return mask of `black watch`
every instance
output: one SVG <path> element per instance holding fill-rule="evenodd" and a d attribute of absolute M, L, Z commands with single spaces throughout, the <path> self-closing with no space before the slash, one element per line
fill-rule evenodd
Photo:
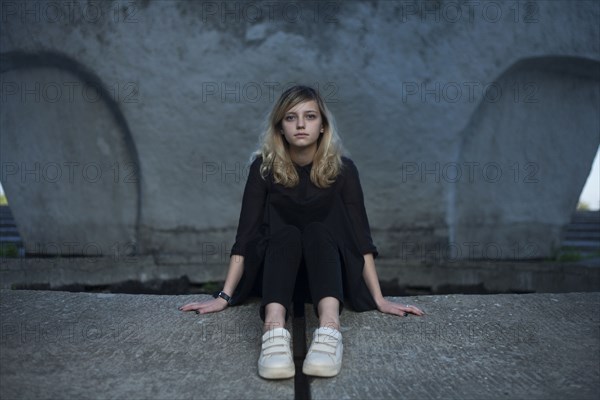
<path fill-rule="evenodd" d="M 225 299 L 229 306 L 231 302 L 231 297 L 224 292 L 222 291 L 219 292 L 213 295 L 214 299 L 215 298 L 219 297 L 223 299 Z"/>

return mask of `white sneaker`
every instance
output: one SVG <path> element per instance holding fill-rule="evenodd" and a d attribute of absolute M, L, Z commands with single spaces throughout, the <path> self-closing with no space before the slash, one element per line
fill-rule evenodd
<path fill-rule="evenodd" d="M 328 327 L 322 327 L 315 330 L 313 336 L 313 340 L 303 365 L 303 373 L 307 375 L 323 377 L 333 377 L 341 371 L 343 350 L 342 337 L 341 333 L 336 329 Z"/>
<path fill-rule="evenodd" d="M 279 379 L 290 378 L 295 375 L 295 367 L 291 349 L 291 335 L 285 328 L 274 328 L 264 333 L 262 337 L 262 344 L 260 356 L 258 362 L 258 372 L 261 377 L 268 379 Z"/>

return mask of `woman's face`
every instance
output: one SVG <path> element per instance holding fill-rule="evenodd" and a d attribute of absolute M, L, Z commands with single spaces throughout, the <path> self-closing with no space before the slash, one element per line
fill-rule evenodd
<path fill-rule="evenodd" d="M 314 100 L 304 102 L 300 103 L 286 112 L 281 123 L 283 134 L 290 146 L 298 148 L 309 148 L 313 145 L 316 149 L 318 139 L 323 129 L 322 122 L 322 117 L 317 104 Z"/>

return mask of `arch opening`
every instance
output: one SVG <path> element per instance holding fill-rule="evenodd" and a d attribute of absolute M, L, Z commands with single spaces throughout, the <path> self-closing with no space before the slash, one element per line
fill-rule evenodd
<path fill-rule="evenodd" d="M 482 100 L 464 131 L 457 158 L 458 165 L 473 165 L 479 168 L 471 180 L 462 180 L 450 188 L 448 208 L 448 221 L 451 245 L 467 247 L 462 253 L 473 259 L 542 259 L 555 256 L 561 245 L 561 234 L 576 207 L 599 144 L 600 118 L 597 111 L 600 107 L 600 63 L 587 59 L 571 57 L 540 57 L 521 60 L 510 67 L 495 80 L 505 95 L 490 101 Z"/>
<path fill-rule="evenodd" d="M 137 235 L 141 210 L 139 163 L 137 151 L 126 121 L 119 105 L 99 77 L 85 66 L 65 55 L 54 52 L 35 53 L 12 52 L 1 54 L 0 73 L 3 90 L 3 111 L 0 118 L 1 156 L 3 167 L 3 184 L 11 199 L 10 208 L 19 228 L 26 254 L 41 256 L 104 256 L 118 254 L 135 254 L 137 250 Z"/>

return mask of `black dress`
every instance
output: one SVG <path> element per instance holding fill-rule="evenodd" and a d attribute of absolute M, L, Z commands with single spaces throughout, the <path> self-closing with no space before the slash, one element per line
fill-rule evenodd
<path fill-rule="evenodd" d="M 250 295 L 261 295 L 262 267 L 270 235 L 276 233 L 280 227 L 290 224 L 301 229 L 309 223 L 316 221 L 324 223 L 334 235 L 342 262 L 343 284 L 346 304 L 350 305 L 355 311 L 364 311 L 376 309 L 376 304 L 363 278 L 364 254 L 371 253 L 376 257 L 378 253 L 372 240 L 357 168 L 350 158 L 342 157 L 342 169 L 336 180 L 330 187 L 323 189 L 317 187 L 309 180 L 312 163 L 305 166 L 295 166 L 299 176 L 299 184 L 292 188 L 287 188 L 280 184 L 274 184 L 271 174 L 264 180 L 260 175 L 260 166 L 263 158 L 259 156 L 251 164 L 244 192 L 236 239 L 231 251 L 231 256 L 240 255 L 244 256 L 244 271 L 231 300 L 232 305 L 241 303 Z"/>

